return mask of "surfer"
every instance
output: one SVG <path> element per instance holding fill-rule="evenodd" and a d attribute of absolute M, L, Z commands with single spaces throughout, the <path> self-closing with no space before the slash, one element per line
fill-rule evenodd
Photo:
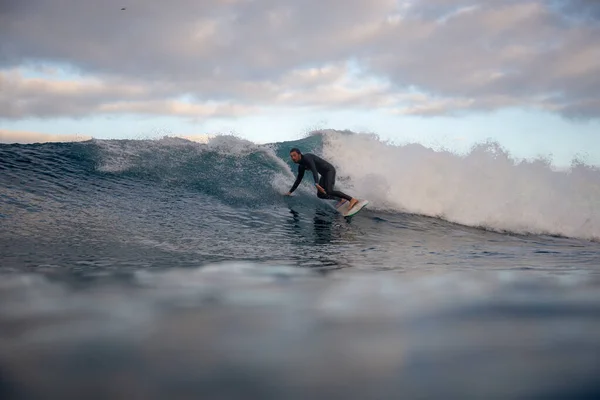
<path fill-rule="evenodd" d="M 290 156 L 293 162 L 299 164 L 298 171 L 298 175 L 291 189 L 286 195 L 291 195 L 296 189 L 302 180 L 306 169 L 308 169 L 312 172 L 317 190 L 317 197 L 324 199 L 333 199 L 337 198 L 341 199 L 338 205 L 350 200 L 349 206 L 349 210 L 357 204 L 358 200 L 340 191 L 333 190 L 335 179 L 336 171 L 334 166 L 325 160 L 313 154 L 309 153 L 304 154 L 297 148 L 290 149 Z M 319 173 L 321 176 L 319 179 Z"/>

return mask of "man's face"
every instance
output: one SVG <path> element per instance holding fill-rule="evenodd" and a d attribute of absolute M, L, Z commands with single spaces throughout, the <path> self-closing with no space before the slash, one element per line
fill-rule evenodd
<path fill-rule="evenodd" d="M 292 160 L 294 163 L 298 163 L 300 161 L 301 155 L 298 153 L 294 151 L 289 153 Z"/>

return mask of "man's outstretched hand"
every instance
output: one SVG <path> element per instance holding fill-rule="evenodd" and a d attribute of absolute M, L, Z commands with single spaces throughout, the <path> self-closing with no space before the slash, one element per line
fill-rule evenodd
<path fill-rule="evenodd" d="M 284 195 L 286 196 L 290 196 L 293 194 L 290 192 L 288 192 Z"/>

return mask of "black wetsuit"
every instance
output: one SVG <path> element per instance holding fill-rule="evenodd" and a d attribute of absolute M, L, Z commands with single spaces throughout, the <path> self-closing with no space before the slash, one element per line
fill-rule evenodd
<path fill-rule="evenodd" d="M 304 176 L 305 170 L 308 169 L 313 173 L 314 181 L 320 185 L 325 190 L 326 194 L 318 192 L 318 197 L 326 199 L 341 198 L 351 201 L 352 197 L 340 191 L 337 191 L 333 189 L 335 182 L 336 171 L 333 165 L 319 157 L 311 153 L 301 154 L 301 158 L 298 164 L 298 175 L 296 180 L 290 190 L 290 194 L 297 188 Z M 319 180 L 319 174 L 321 174 L 321 178 Z"/>

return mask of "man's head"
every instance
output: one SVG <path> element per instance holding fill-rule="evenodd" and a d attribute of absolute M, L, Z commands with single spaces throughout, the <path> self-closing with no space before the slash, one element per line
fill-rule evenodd
<path fill-rule="evenodd" d="M 292 148 L 290 151 L 290 156 L 292 160 L 294 163 L 298 163 L 300 161 L 302 153 L 301 152 L 298 148 Z"/>

